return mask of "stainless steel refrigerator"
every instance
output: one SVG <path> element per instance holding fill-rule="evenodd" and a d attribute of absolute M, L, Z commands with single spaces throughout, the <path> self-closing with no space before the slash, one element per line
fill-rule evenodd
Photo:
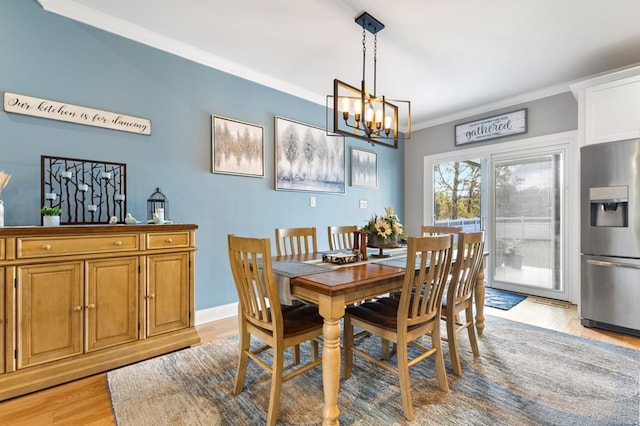
<path fill-rule="evenodd" d="M 640 303 L 640 140 L 627 140 L 586 146 L 581 149 L 581 322 L 584 326 L 603 328 L 640 336 L 640 315 L 637 310 Z"/>

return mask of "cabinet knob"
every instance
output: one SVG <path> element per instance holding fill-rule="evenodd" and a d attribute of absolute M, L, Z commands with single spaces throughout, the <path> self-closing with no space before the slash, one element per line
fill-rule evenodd
<path fill-rule="evenodd" d="M 121 241 L 117 241 L 113 244 L 118 247 L 121 246 L 122 246 L 122 242 Z"/>
<path fill-rule="evenodd" d="M 91 304 L 87 305 L 87 308 L 91 310 L 95 309 L 95 304 Z"/>
<path fill-rule="evenodd" d="M 46 251 L 50 251 L 51 249 L 51 245 L 47 244 L 46 244 L 42 246 L 42 249 Z"/>
<path fill-rule="evenodd" d="M 153 293 L 150 294 L 146 297 L 149 299 L 153 299 L 155 298 L 155 294 Z"/>
<path fill-rule="evenodd" d="M 166 243 L 170 243 L 169 244 L 173 242 L 173 239 L 171 238 L 167 238 L 166 241 Z"/>
<path fill-rule="evenodd" d="M 76 305 L 78 306 L 74 306 L 73 309 L 73 311 L 77 311 L 75 312 L 82 310 L 82 306 Z"/>

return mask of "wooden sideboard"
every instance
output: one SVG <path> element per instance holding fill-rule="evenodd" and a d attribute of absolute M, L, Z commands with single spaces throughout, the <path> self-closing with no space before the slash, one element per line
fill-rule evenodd
<path fill-rule="evenodd" d="M 136 362 L 197 344 L 201 341 L 195 329 L 194 294 L 195 240 L 196 225 L 187 224 L 141 225 L 78 225 L 54 227 L 29 226 L 23 227 L 0 227 L 0 400 L 6 399 Z"/>

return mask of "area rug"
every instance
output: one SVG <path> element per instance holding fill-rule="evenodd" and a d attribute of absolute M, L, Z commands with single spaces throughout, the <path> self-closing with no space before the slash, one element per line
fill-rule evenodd
<path fill-rule="evenodd" d="M 355 356 L 352 377 L 342 381 L 338 400 L 341 425 L 637 425 L 640 420 L 639 395 L 640 351 L 605 344 L 487 315 L 485 332 L 479 339 L 481 357 L 473 359 L 466 337 L 460 340 L 464 375 L 460 378 L 452 375 L 446 347 L 444 352 L 450 386 L 449 393 L 439 391 L 432 361 L 426 360 L 411 367 L 411 382 L 416 418 L 412 423 L 404 420 L 397 376 Z M 265 423 L 270 381 L 270 376 L 250 361 L 243 393 L 237 396 L 232 395 L 237 358 L 237 335 L 108 372 L 108 384 L 117 425 L 259 425 Z M 283 384 L 279 420 L 280 425 L 320 425 L 323 398 L 321 368 L 316 368 Z M 380 348 L 379 342 L 365 337 L 372 348 Z"/>
<path fill-rule="evenodd" d="M 508 310 L 512 308 L 521 302 L 526 299 L 526 295 L 519 294 L 501 290 L 487 287 L 485 290 L 485 301 L 484 305 L 488 307 L 495 308 L 502 310 Z"/>

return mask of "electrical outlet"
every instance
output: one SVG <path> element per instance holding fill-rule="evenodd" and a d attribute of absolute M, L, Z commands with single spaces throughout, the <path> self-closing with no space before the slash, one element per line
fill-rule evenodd
<path fill-rule="evenodd" d="M 316 205 L 316 197 L 312 196 L 311 196 L 309 200 L 309 206 L 311 207 L 315 207 Z"/>
<path fill-rule="evenodd" d="M 367 200 L 360 200 L 359 203 L 359 208 L 364 209 L 368 208 L 367 207 Z"/>

